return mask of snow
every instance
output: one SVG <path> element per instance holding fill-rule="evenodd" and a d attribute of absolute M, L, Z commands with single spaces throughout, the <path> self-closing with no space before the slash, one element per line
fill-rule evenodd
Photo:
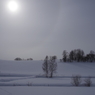
<path fill-rule="evenodd" d="M 39 72 L 42 73 L 42 69 L 41 65 L 43 61 L 0 61 L 0 69 L 1 73 L 7 73 L 12 74 L 10 73 L 14 74 L 12 73 L 17 74 L 39 74 Z"/>
<path fill-rule="evenodd" d="M 95 87 L 89 87 L 91 88 L 85 87 L 87 88 L 83 87 L 71 87 L 73 88 L 67 87 L 3 87 L 1 88 L 0 86 L 0 95 L 94 95 L 95 93 Z"/>
<path fill-rule="evenodd" d="M 58 62 L 57 65 L 58 65 L 57 72 L 54 76 L 53 78 L 45 78 L 42 69 L 42 65 L 43 61 L 8 61 L 0 60 L 0 95 L 93 95 L 95 92 L 95 63 L 75 63 L 77 62 L 71 63 L 62 63 Z M 78 87 L 72 86 L 71 81 L 72 74 L 73 75 L 77 75 L 77 74 L 81 75 L 82 79 L 82 84 Z M 93 78 L 91 78 L 93 85 L 91 87 L 87 87 L 83 86 L 83 82 L 85 78 L 89 77 L 89 76 Z"/>

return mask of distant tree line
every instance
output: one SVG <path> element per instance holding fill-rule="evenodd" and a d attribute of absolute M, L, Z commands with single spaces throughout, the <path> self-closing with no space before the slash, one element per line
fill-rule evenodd
<path fill-rule="evenodd" d="M 62 54 L 63 56 L 63 58 L 59 60 L 62 62 L 62 61 L 65 62 L 75 62 L 73 61 L 80 62 L 95 62 L 95 52 L 91 50 L 90 53 L 86 54 L 85 54 L 83 50 L 79 49 L 75 49 L 73 50 L 69 51 L 71 52 L 67 52 L 65 49 Z"/>
<path fill-rule="evenodd" d="M 15 58 L 14 60 L 18 61 L 25 60 L 33 60 L 33 58 L 22 59 L 19 57 Z"/>

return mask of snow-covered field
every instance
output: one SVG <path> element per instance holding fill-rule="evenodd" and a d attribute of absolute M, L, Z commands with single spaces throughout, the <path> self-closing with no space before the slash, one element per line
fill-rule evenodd
<path fill-rule="evenodd" d="M 46 78 L 43 76 L 44 74 L 42 70 L 42 65 L 43 61 L 8 61 L 0 60 L 0 95 L 95 95 L 95 63 L 63 63 L 57 62 L 58 66 L 57 69 L 57 73 L 53 75 L 55 76 L 52 78 Z M 78 75 L 76 74 L 81 75 L 82 79 L 83 80 L 88 77 L 90 76 L 92 81 L 92 84 L 94 84 L 90 87 L 81 86 L 79 87 L 72 86 L 71 81 L 72 74 L 73 75 Z"/>
<path fill-rule="evenodd" d="M 86 88 L 84 87 L 77 87 L 79 88 L 75 87 L 70 87 L 72 88 L 68 87 L 0 87 L 0 95 L 95 95 L 95 87 Z"/>

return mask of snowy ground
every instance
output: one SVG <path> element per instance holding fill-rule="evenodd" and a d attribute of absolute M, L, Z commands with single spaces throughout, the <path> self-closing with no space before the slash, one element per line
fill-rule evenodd
<path fill-rule="evenodd" d="M 75 87 L 71 87 L 73 88 L 67 87 L 3 87 L 1 88 L 0 86 L 0 95 L 95 95 L 95 87 L 86 88 L 84 87 L 77 87 L 79 88 Z"/>
<path fill-rule="evenodd" d="M 62 63 L 58 62 L 58 64 L 57 73 L 53 75 L 55 76 L 52 78 L 47 78 L 43 77 L 42 65 L 43 61 L 6 61 L 0 60 L 0 95 L 64 95 L 62 94 L 67 95 L 94 95 L 95 93 L 95 63 Z M 71 79 L 72 75 L 75 75 L 78 74 L 82 76 L 82 84 L 84 79 L 90 76 L 93 84 L 92 87 L 89 88 L 81 85 L 80 87 L 75 87 L 71 85 Z"/>

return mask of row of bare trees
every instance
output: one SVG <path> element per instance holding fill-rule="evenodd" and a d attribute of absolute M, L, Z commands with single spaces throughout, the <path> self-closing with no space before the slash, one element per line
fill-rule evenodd
<path fill-rule="evenodd" d="M 78 62 L 95 62 L 95 52 L 91 50 L 90 53 L 85 55 L 84 51 L 80 49 L 74 49 L 76 50 L 71 50 L 69 54 L 66 50 L 64 50 L 62 56 L 63 54 L 63 58 L 61 59 L 60 60 L 60 61 L 69 62 L 77 61 Z"/>
<path fill-rule="evenodd" d="M 56 72 L 57 67 L 56 58 L 58 57 L 54 56 L 51 56 L 50 59 L 47 55 L 44 60 L 44 63 L 42 64 L 42 68 L 44 72 L 46 77 L 48 77 L 52 78 L 54 73 Z"/>

